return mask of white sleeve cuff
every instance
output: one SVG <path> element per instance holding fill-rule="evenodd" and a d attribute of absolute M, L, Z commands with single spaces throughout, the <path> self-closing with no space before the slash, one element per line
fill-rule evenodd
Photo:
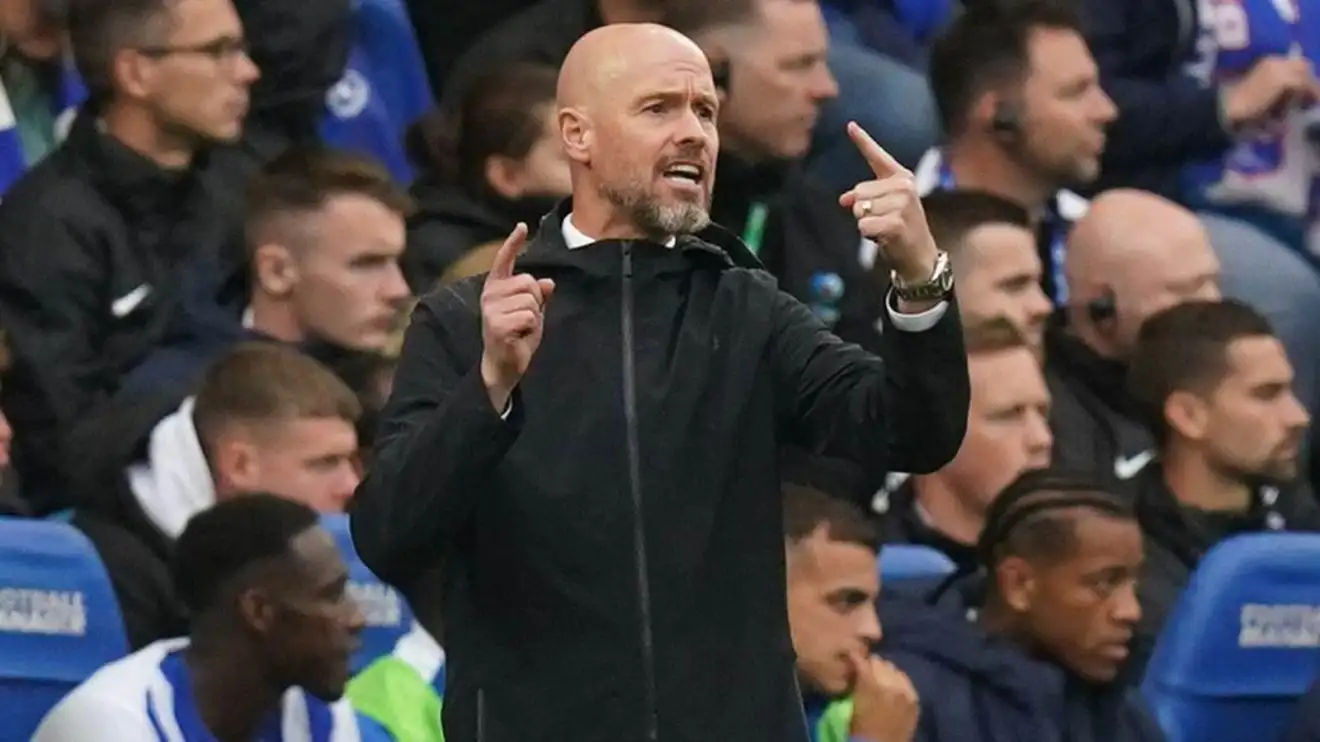
<path fill-rule="evenodd" d="M 504 410 L 500 414 L 500 418 L 503 420 L 507 420 L 512 410 L 513 402 L 512 397 L 506 402 Z"/>
<path fill-rule="evenodd" d="M 895 308 L 896 304 L 892 288 L 886 298 L 885 305 L 889 316 L 894 328 L 901 331 L 915 333 L 930 330 L 942 319 L 948 308 L 948 301 L 942 301 L 931 308 L 916 314 L 909 314 L 901 313 Z"/>

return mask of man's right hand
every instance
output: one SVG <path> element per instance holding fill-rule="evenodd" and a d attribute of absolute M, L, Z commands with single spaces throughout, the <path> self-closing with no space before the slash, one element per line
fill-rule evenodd
<path fill-rule="evenodd" d="M 910 742 L 916 730 L 920 711 L 919 697 L 909 678 L 898 668 L 879 657 L 858 652 L 851 656 L 855 679 L 852 697 L 853 707 L 850 737 L 868 742 Z"/>
<path fill-rule="evenodd" d="M 1288 106 L 1313 102 L 1320 96 L 1320 85 L 1308 60 L 1296 57 L 1271 56 L 1259 60 L 1242 79 L 1229 85 L 1224 92 L 1224 112 L 1230 126 L 1235 129 L 1264 121 L 1283 112 Z"/>
<path fill-rule="evenodd" d="M 498 250 L 485 281 L 481 297 L 482 330 L 484 347 L 481 362 L 481 374 L 491 402 L 497 412 L 505 411 L 513 390 L 520 381 L 541 341 L 545 306 L 556 286 L 550 279 L 538 279 L 526 273 L 514 274 L 516 259 L 527 239 L 528 227 L 520 222 Z"/>

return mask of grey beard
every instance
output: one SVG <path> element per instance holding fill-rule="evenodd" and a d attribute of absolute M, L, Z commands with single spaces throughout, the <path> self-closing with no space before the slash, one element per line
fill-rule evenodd
<path fill-rule="evenodd" d="M 663 204 L 648 194 L 632 189 L 625 190 L 604 186 L 601 191 L 605 198 L 631 216 L 634 223 L 643 233 L 658 240 L 695 233 L 710 225 L 710 216 L 706 209 L 696 203 Z"/>

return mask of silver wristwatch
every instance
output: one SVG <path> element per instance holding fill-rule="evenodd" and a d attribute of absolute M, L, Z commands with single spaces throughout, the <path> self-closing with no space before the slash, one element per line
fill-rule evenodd
<path fill-rule="evenodd" d="M 891 271 L 890 279 L 895 295 L 900 299 L 911 302 L 917 302 L 946 299 L 953 290 L 954 280 L 952 266 L 947 252 L 938 250 L 934 269 L 930 277 L 924 282 L 906 284 L 896 271 Z"/>

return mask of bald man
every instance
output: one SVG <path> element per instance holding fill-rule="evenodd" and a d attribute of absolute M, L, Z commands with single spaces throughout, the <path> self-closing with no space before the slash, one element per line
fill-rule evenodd
<path fill-rule="evenodd" d="M 573 196 L 543 221 L 536 238 L 523 252 L 524 225 L 501 247 L 489 274 L 458 283 L 422 298 L 408 333 L 374 464 L 357 494 L 351 527 L 359 553 L 374 572 L 412 596 L 443 595 L 448 664 L 444 720 L 449 742 L 778 742 L 805 739 L 786 616 L 777 449 L 790 441 L 862 465 L 877 482 L 890 467 L 927 473 L 951 460 L 963 437 L 970 393 L 947 256 L 935 247 L 909 174 L 855 125 L 848 132 L 876 174 L 839 198 L 895 268 L 885 361 L 837 340 L 807 308 L 781 291 L 736 238 L 706 223 L 716 158 L 718 97 L 706 59 L 690 40 L 659 26 L 618 24 L 590 32 L 572 49 L 560 73 L 558 128 L 572 168 Z M 444 560 L 443 586 L 419 578 L 420 568 Z"/>
<path fill-rule="evenodd" d="M 1169 306 L 1193 299 L 1219 298 L 1219 263 L 1201 223 L 1193 213 L 1172 202 L 1148 192 L 1122 189 L 1108 191 L 1095 199 L 1070 236 L 1065 267 L 1070 293 L 1062 325 L 1051 327 L 1046 336 L 1047 375 L 1054 401 L 1050 419 L 1055 438 L 1054 463 L 1062 467 L 1092 473 L 1124 489 L 1154 456 L 1154 442 L 1134 411 L 1126 386 L 1127 363 L 1143 321 Z"/>

